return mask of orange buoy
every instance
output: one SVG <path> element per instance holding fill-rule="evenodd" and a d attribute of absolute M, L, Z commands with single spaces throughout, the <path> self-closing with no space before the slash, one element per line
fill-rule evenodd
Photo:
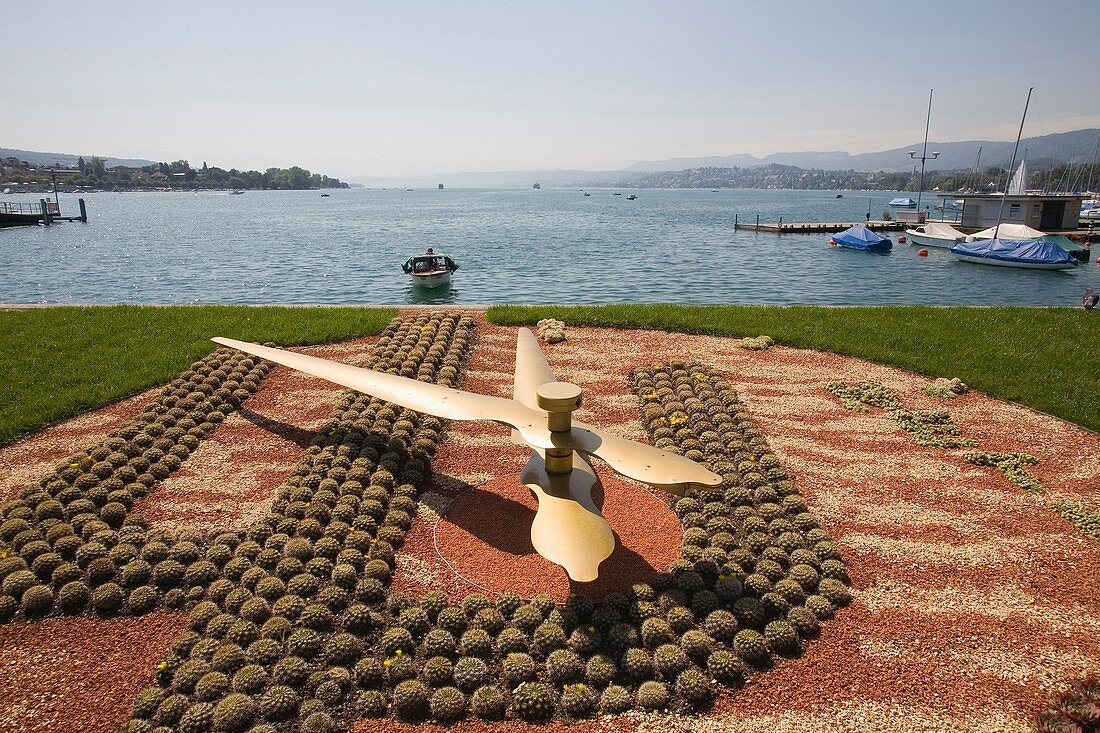
<path fill-rule="evenodd" d="M 898 239 L 899 244 L 903 244 L 907 241 L 905 236 L 899 236 Z"/>
<path fill-rule="evenodd" d="M 921 248 L 923 249 L 919 249 L 917 253 L 919 257 L 924 257 L 928 256 L 928 251 L 929 250 Z"/>
<path fill-rule="evenodd" d="M 837 244 L 834 240 L 830 239 L 828 243 L 830 247 L 835 247 L 838 245 Z M 1097 261 L 1099 265 L 1100 263 L 1100 259 L 1099 257 Z"/>

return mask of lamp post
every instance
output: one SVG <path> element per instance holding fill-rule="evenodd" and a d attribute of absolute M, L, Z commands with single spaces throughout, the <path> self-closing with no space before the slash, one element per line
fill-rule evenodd
<path fill-rule="evenodd" d="M 934 90 L 930 89 L 928 109 L 926 120 L 926 128 L 924 140 L 924 145 L 921 157 L 919 159 L 921 162 L 921 170 L 919 187 L 918 192 L 917 211 L 920 211 L 921 198 L 925 169 L 925 162 L 929 159 L 937 159 L 940 153 L 933 152 L 930 158 L 927 151 L 932 95 Z M 912 159 L 916 159 L 916 151 L 907 151 Z"/>

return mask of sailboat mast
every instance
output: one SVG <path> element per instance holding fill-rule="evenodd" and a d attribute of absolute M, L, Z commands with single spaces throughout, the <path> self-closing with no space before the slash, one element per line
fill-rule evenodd
<path fill-rule="evenodd" d="M 1027 112 L 1034 87 L 1030 87 L 1029 90 L 1018 132 L 1011 161 L 1006 176 L 1005 188 L 1003 193 L 996 226 L 993 239 L 997 239 L 1003 216 L 1003 210 L 1008 193 L 1007 192 L 1015 162 L 1016 156 L 1018 149 Z"/>
<path fill-rule="evenodd" d="M 1097 161 L 1098 155 L 1100 155 L 1100 134 L 1098 134 L 1096 146 L 1094 150 L 1094 159 L 1090 170 L 1088 187 L 1086 192 L 1091 193 L 1092 191 L 1093 178 Z"/>
<path fill-rule="evenodd" d="M 980 160 L 983 146 L 980 145 L 978 149 L 974 170 L 975 177 L 974 180 L 974 189 L 976 193 L 980 188 Z"/>
<path fill-rule="evenodd" d="M 918 192 L 917 211 L 920 212 L 921 197 L 923 191 L 923 187 L 925 167 L 925 162 L 927 158 L 928 137 L 929 133 L 930 115 L 932 101 L 932 97 L 934 89 L 930 89 L 929 101 L 926 119 L 926 127 L 923 147 L 921 159 L 921 174 Z"/>

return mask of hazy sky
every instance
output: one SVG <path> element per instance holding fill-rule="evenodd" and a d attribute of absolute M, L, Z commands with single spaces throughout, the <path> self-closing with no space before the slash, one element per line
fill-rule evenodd
<path fill-rule="evenodd" d="M 616 169 L 640 160 L 687 156 L 815 150 L 871 151 L 910 144 L 922 138 L 929 87 L 935 87 L 932 140 L 1013 139 L 1028 87 L 1036 85 L 1025 137 L 1100 125 L 1100 98 L 1094 28 L 1096 2 L 1015 0 L 888 3 L 831 1 L 623 2 L 543 0 L 524 2 L 165 2 L 62 1 L 36 5 L 0 42 L 3 63 L 0 147 L 199 162 L 244 168 L 296 165 L 343 178 L 534 168 Z M 25 4 L 4 0 L 10 15 Z"/>

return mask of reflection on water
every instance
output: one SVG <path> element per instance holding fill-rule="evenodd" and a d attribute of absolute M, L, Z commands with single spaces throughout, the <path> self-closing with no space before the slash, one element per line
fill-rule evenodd
<path fill-rule="evenodd" d="M 447 283 L 435 288 L 427 288 L 411 283 L 406 287 L 405 302 L 409 304 L 418 305 L 450 304 L 460 302 L 458 290 L 454 288 L 452 283 Z"/>

